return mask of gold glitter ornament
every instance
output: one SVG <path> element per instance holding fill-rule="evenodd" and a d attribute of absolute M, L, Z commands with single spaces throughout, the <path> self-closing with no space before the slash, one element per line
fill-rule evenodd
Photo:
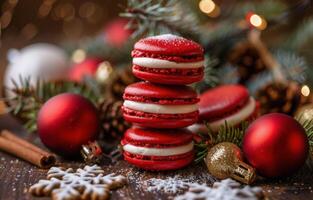
<path fill-rule="evenodd" d="M 246 184 L 250 184 L 254 182 L 256 175 L 255 169 L 249 165 L 243 162 L 243 156 L 242 152 L 240 148 L 234 144 L 229 142 L 224 142 L 218 144 L 214 146 L 209 150 L 206 159 L 205 157 L 205 162 L 207 166 L 209 173 L 216 177 L 216 178 L 221 179 L 232 178 Z"/>
<path fill-rule="evenodd" d="M 295 117 L 297 120 L 298 118 L 300 122 L 303 122 L 313 120 L 313 104 L 306 104 L 308 105 L 301 106 L 297 111 L 295 115 Z"/>

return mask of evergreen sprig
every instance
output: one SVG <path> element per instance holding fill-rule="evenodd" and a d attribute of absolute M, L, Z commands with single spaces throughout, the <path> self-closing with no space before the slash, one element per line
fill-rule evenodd
<path fill-rule="evenodd" d="M 74 51 L 78 49 L 82 49 L 86 52 L 86 56 L 89 57 L 97 57 L 102 58 L 106 60 L 109 60 L 110 62 L 115 64 L 115 66 L 119 67 L 124 64 L 128 64 L 131 60 L 129 53 L 131 50 L 133 46 L 134 40 L 129 40 L 121 47 L 116 47 L 111 45 L 103 35 L 100 35 L 100 36 L 93 38 L 92 37 L 83 39 L 79 42 L 75 43 L 66 43 L 63 45 L 65 49 L 70 56 Z"/>
<path fill-rule="evenodd" d="M 283 46 L 290 49 L 299 49 L 311 39 L 312 39 L 313 35 L 313 18 L 308 18 L 310 19 L 307 19 L 292 33 L 290 37 L 287 41 Z"/>
<path fill-rule="evenodd" d="M 14 87 L 8 92 L 12 93 L 12 98 L 5 99 L 10 106 L 9 111 L 24 121 L 24 126 L 28 131 L 33 132 L 37 130 L 36 123 L 37 115 L 42 105 L 48 100 L 55 95 L 67 92 L 74 93 L 82 95 L 91 101 L 91 102 L 96 103 L 101 96 L 100 93 L 100 89 L 95 86 L 92 81 L 86 78 L 85 84 L 78 83 L 66 81 L 52 82 L 48 82 L 40 80 L 36 81 L 34 85 L 29 78 L 22 78 L 20 77 L 18 82 L 13 80 Z"/>
<path fill-rule="evenodd" d="M 167 1 L 161 0 L 148 0 L 144 1 L 140 0 L 128 0 L 127 7 L 124 12 L 119 15 L 130 19 L 130 23 L 127 26 L 135 31 L 132 37 L 136 38 L 140 36 L 147 35 L 156 35 L 166 33 L 171 33 L 175 34 L 182 35 L 189 38 L 197 38 L 198 29 L 199 25 L 198 25 L 196 16 L 190 10 L 186 11 L 186 6 L 182 6 L 183 2 L 176 0 Z"/>
<path fill-rule="evenodd" d="M 274 56 L 281 65 L 282 69 L 282 71 L 287 79 L 295 81 L 299 83 L 304 83 L 307 78 L 309 78 L 307 75 L 308 66 L 306 60 L 301 56 L 294 52 L 290 51 L 283 50 L 279 50 L 275 52 L 274 51 Z"/>
<path fill-rule="evenodd" d="M 249 124 L 249 122 L 245 121 L 241 123 L 238 127 L 230 126 L 227 123 L 227 121 L 225 121 L 225 124 L 220 127 L 218 131 L 217 135 L 214 139 L 214 144 L 217 144 L 223 142 L 230 142 L 235 144 L 240 147 L 242 144 L 242 140 L 245 132 Z"/>
<path fill-rule="evenodd" d="M 210 138 L 204 138 L 204 140 L 200 142 L 195 144 L 196 153 L 196 157 L 194 161 L 196 163 L 198 163 L 202 161 L 206 156 L 209 148 L 219 143 L 224 142 L 230 142 L 235 144 L 239 146 L 240 147 L 241 146 L 243 137 L 246 130 L 250 122 L 246 121 L 242 122 L 239 126 L 233 127 L 235 126 L 230 126 L 225 120 L 225 124 L 220 127 L 217 133 L 214 133 L 210 128 L 208 124 L 206 122 L 206 125 L 209 131 L 208 132 L 208 137 Z M 204 136 L 202 135 L 202 137 L 206 137 Z"/>
<path fill-rule="evenodd" d="M 233 9 L 233 15 L 239 17 L 243 17 L 249 12 L 254 12 L 258 14 L 267 18 L 272 18 L 284 12 L 287 8 L 285 3 L 281 1 L 268 0 L 266 1 L 241 1 L 236 4 Z"/>

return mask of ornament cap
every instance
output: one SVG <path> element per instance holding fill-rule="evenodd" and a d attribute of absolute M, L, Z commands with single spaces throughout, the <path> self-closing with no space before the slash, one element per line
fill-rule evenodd
<path fill-rule="evenodd" d="M 235 167 L 232 173 L 231 172 L 231 177 L 234 179 L 246 184 L 250 184 L 254 182 L 256 178 L 256 172 L 254 168 L 245 163 L 241 162 L 239 162 L 236 168 Z"/>

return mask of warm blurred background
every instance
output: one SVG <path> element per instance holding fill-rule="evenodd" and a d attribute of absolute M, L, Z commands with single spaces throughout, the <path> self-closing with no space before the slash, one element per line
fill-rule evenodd
<path fill-rule="evenodd" d="M 121 0 L 115 1 L 99 0 L 0 0 L 0 20 L 1 30 L 0 65 L 1 87 L 4 81 L 11 90 L 2 93 L 10 97 L 13 91 L 17 98 L 9 102 L 17 115 L 24 114 L 26 119 L 31 120 L 29 124 L 33 125 L 36 118 L 35 114 L 44 102 L 53 96 L 62 92 L 74 92 L 82 94 L 95 102 L 103 114 L 103 120 L 108 122 L 110 129 L 112 124 L 120 125 L 125 121 L 120 117 L 118 122 L 110 123 L 116 119 L 124 88 L 136 80 L 130 71 L 131 61 L 131 52 L 134 42 L 143 37 L 165 33 L 173 33 L 199 42 L 204 48 L 206 56 L 206 68 L 204 80 L 194 87 L 200 93 L 218 84 L 239 83 L 247 86 L 250 92 L 261 104 L 262 114 L 270 112 L 282 112 L 293 116 L 305 104 L 310 104 L 313 111 L 311 87 L 313 86 L 313 66 L 312 45 L 313 33 L 312 0 L 251 0 L 247 1 L 231 0 L 173 0 L 169 1 L 155 0 Z M 39 78 L 52 81 L 33 88 L 34 81 Z M 38 42 L 52 43 L 58 46 L 37 45 Z M 84 80 L 89 76 L 96 82 L 91 86 L 89 81 Z M 19 80 L 20 74 L 25 78 L 30 77 L 31 81 Z M 11 83 L 12 76 L 18 84 Z M 4 75 L 5 68 L 9 69 L 8 74 Z"/>
<path fill-rule="evenodd" d="M 7 62 L 6 57 L 7 50 L 11 48 L 20 48 L 33 43 L 40 42 L 46 42 L 60 44 L 72 41 L 74 42 L 85 37 L 92 36 L 104 30 L 105 27 L 109 22 L 118 17 L 118 14 L 125 8 L 126 2 L 125 0 L 112 1 L 108 0 L 37 0 L 0 0 L 1 15 L 0 26 L 1 35 L 0 58 L 0 73 L 1 78 Z"/>

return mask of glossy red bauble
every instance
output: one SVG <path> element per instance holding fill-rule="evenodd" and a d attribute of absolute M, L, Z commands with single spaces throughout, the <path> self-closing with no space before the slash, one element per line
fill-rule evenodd
<path fill-rule="evenodd" d="M 80 150 L 82 145 L 87 143 L 96 139 L 98 132 L 99 122 L 96 109 L 90 101 L 80 95 L 69 93 L 63 93 L 52 98 L 43 105 L 38 114 L 37 123 L 39 136 L 43 144 L 53 151 L 61 155 L 68 156 L 77 154 Z"/>
<path fill-rule="evenodd" d="M 94 76 L 96 73 L 99 66 L 104 60 L 99 58 L 88 58 L 73 66 L 72 67 L 69 72 L 69 78 L 70 80 L 79 82 L 83 80 L 85 76 Z"/>
<path fill-rule="evenodd" d="M 259 174 L 266 177 L 281 177 L 290 175 L 301 167 L 304 163 L 308 155 L 309 145 L 307 136 L 302 126 L 294 119 L 288 115 L 276 113 L 273 113 L 262 116 L 252 123 L 248 128 L 243 139 L 243 144 L 242 146 L 244 154 L 248 162 L 254 167 L 255 167 Z"/>

